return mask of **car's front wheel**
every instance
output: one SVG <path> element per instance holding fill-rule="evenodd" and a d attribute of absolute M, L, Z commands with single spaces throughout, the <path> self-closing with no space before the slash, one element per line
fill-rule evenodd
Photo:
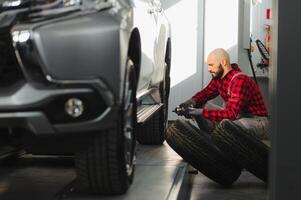
<path fill-rule="evenodd" d="M 93 193 L 104 194 L 123 194 L 128 188 L 133 180 L 135 165 L 135 141 L 136 119 L 136 78 L 133 63 L 129 58 L 127 64 L 127 72 L 125 78 L 123 96 L 123 102 L 116 123 L 116 128 L 114 128 L 98 133 L 91 137 L 91 142 L 89 148 L 86 150 L 75 154 L 76 159 L 75 160 L 77 176 L 77 183 L 80 188 L 90 189 Z"/>

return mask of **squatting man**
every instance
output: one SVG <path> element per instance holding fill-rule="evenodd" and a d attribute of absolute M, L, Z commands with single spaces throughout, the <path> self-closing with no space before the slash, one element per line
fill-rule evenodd
<path fill-rule="evenodd" d="M 267 135 L 268 121 L 268 112 L 264 103 L 264 99 L 258 86 L 249 76 L 243 73 L 237 64 L 230 64 L 229 54 L 223 49 L 219 48 L 212 51 L 207 58 L 208 70 L 212 77 L 211 82 L 203 89 L 195 94 L 189 99 L 179 105 L 180 111 L 177 113 L 186 117 L 195 119 L 200 129 L 210 134 L 216 125 L 222 125 L 224 120 L 228 119 L 244 129 L 250 134 L 261 139 L 265 139 L 269 136 Z M 210 100 L 218 96 L 219 94 L 225 102 L 225 108 L 207 108 L 203 106 Z"/>

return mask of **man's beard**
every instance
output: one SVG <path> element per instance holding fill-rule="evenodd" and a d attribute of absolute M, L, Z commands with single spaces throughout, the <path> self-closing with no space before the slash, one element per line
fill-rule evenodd
<path fill-rule="evenodd" d="M 220 64 L 217 72 L 213 74 L 212 73 L 212 78 L 216 80 L 221 78 L 224 72 L 224 69 L 223 69 L 221 64 Z"/>

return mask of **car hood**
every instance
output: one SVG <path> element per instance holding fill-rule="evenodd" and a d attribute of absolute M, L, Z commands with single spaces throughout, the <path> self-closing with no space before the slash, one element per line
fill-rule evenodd
<path fill-rule="evenodd" d="M 0 29 L 6 28 L 12 26 L 15 22 L 20 21 L 32 21 L 30 22 L 38 21 L 46 19 L 53 18 L 60 16 L 69 15 L 67 14 L 73 13 L 82 9 L 79 4 L 74 3 L 73 5 L 69 4 L 62 4 L 67 1 L 57 0 L 47 0 L 49 1 L 43 0 L 0 0 Z M 72 2 L 81 2 L 79 0 Z"/>
<path fill-rule="evenodd" d="M 15 21 L 24 21 L 22 20 L 33 22 L 69 15 L 70 13 L 79 12 L 84 10 L 97 11 L 104 10 L 108 8 L 112 7 L 112 3 L 109 1 L 97 1 L 73 0 L 67 1 L 69 0 L 0 0 L 0 28 L 11 24 Z"/>

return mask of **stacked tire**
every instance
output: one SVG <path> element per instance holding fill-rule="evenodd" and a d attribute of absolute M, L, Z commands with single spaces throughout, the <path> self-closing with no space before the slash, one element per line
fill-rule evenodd
<path fill-rule="evenodd" d="M 244 168 L 253 174 L 260 179 L 266 182 L 268 177 L 268 163 L 269 147 L 265 144 L 258 138 L 251 135 L 245 130 L 238 126 L 230 120 L 223 120 L 223 122 L 214 130 L 212 135 L 212 139 L 214 143 L 223 153 L 228 158 L 232 160 L 232 162 L 236 163 L 240 168 Z"/>
<path fill-rule="evenodd" d="M 212 180 L 224 186 L 228 186 L 237 180 L 241 173 L 241 168 L 225 156 L 213 143 L 210 135 L 198 129 L 188 121 L 181 120 L 177 120 L 167 129 L 166 136 L 166 140 L 170 147 L 175 150 L 178 154 L 195 168 Z"/>

